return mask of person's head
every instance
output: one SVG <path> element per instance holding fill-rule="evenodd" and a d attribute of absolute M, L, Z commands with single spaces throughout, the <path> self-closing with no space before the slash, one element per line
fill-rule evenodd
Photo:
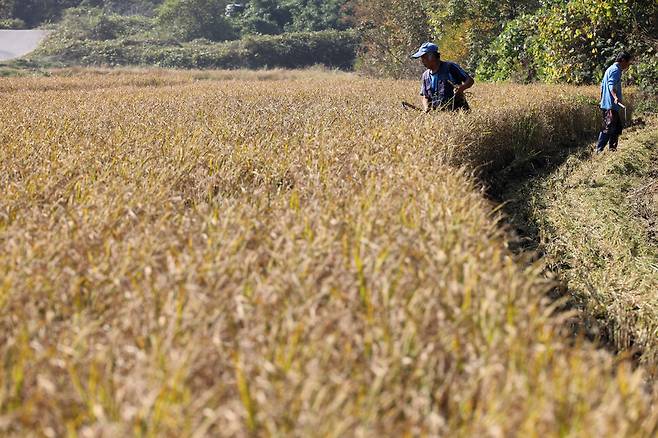
<path fill-rule="evenodd" d="M 627 70 L 630 66 L 632 62 L 633 58 L 631 54 L 630 53 L 626 51 L 621 51 L 616 57 L 615 61 L 621 66 L 622 70 Z"/>
<path fill-rule="evenodd" d="M 430 42 L 426 42 L 420 46 L 417 52 L 410 56 L 413 58 L 420 58 L 421 62 L 426 68 L 431 69 L 435 69 L 439 66 L 440 62 L 440 53 L 437 45 Z"/>

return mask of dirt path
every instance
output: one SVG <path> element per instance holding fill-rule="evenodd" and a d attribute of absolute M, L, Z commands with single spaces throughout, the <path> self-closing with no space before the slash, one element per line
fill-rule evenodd
<path fill-rule="evenodd" d="M 0 30 L 0 61 L 5 61 L 21 57 L 35 50 L 47 35 L 48 31 L 38 30 Z"/>

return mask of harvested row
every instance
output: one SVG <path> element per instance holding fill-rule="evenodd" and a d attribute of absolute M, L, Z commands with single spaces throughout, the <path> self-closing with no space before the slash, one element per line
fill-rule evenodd
<path fill-rule="evenodd" d="M 192 75 L 175 84 L 130 85 L 131 78 L 89 77 L 86 89 L 50 89 L 62 78 L 42 79 L 43 92 L 33 82 L 22 92 L 20 80 L 0 81 L 4 104 L 0 109 L 0 315 L 0 432 L 56 436 L 72 430 L 85 435 L 159 434 L 177 436 L 268 434 L 322 435 L 451 434 L 504 436 L 514 434 L 650 436 L 656 432 L 658 417 L 651 409 L 654 391 L 643 391 L 643 373 L 580 340 L 568 339 L 545 297 L 548 286 L 536 268 L 523 268 L 512 258 L 494 213 L 464 165 L 493 171 L 526 152 L 555 147 L 556 139 L 574 138 L 594 121 L 584 104 L 560 99 L 557 87 L 480 87 L 472 99 L 479 109 L 472 115 L 420 116 L 398 110 L 399 100 L 414 98 L 415 83 L 371 80 L 313 72 L 305 79 L 194 82 Z"/>
<path fill-rule="evenodd" d="M 535 201 L 531 214 L 541 232 L 545 250 L 553 264 L 559 266 L 563 277 L 582 305 L 588 317 L 602 321 L 610 340 L 620 351 L 633 349 L 642 354 L 640 360 L 654 377 L 658 372 L 658 295 L 658 249 L 655 226 L 658 215 L 658 187 L 656 181 L 656 164 L 658 135 L 654 118 L 645 129 L 622 138 L 622 146 L 617 153 L 584 159 L 571 158 L 553 175 L 533 184 Z"/>

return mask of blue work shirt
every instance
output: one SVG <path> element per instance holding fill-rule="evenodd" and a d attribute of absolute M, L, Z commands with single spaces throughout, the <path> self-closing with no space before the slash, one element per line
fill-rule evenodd
<path fill-rule="evenodd" d="M 443 61 L 439 67 L 439 70 L 435 73 L 428 69 L 422 74 L 421 81 L 420 95 L 432 100 L 433 108 L 448 101 L 454 96 L 454 85 L 460 85 L 468 80 L 469 76 L 460 66 L 455 63 L 447 61 Z"/>
<path fill-rule="evenodd" d="M 612 109 L 617 111 L 621 108 L 614 103 L 614 99 L 609 87 L 613 87 L 619 100 L 622 101 L 622 91 L 621 82 L 622 68 L 616 61 L 614 64 L 607 69 L 601 83 L 601 95 L 600 108 L 606 110 Z"/>

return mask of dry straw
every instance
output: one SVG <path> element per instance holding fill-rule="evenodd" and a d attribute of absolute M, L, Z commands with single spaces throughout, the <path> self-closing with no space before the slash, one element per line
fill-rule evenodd
<path fill-rule="evenodd" d="M 399 100 L 411 98 L 417 84 L 317 72 L 281 73 L 262 81 L 256 73 L 242 81 L 222 73 L 82 72 L 70 77 L 1 80 L 0 135 L 0 433 L 7 435 L 155 436 L 282 435 L 313 436 L 435 435 L 458 436 L 650 436 L 656 432 L 657 418 L 641 372 L 580 340 L 567 339 L 545 296 L 548 285 L 535 268 L 522 268 L 506 250 L 506 238 L 466 166 L 492 171 L 525 151 L 554 147 L 593 123 L 590 115 L 579 102 L 562 100 L 563 90 L 552 87 L 477 86 L 474 114 L 420 117 L 398 110 Z"/>

